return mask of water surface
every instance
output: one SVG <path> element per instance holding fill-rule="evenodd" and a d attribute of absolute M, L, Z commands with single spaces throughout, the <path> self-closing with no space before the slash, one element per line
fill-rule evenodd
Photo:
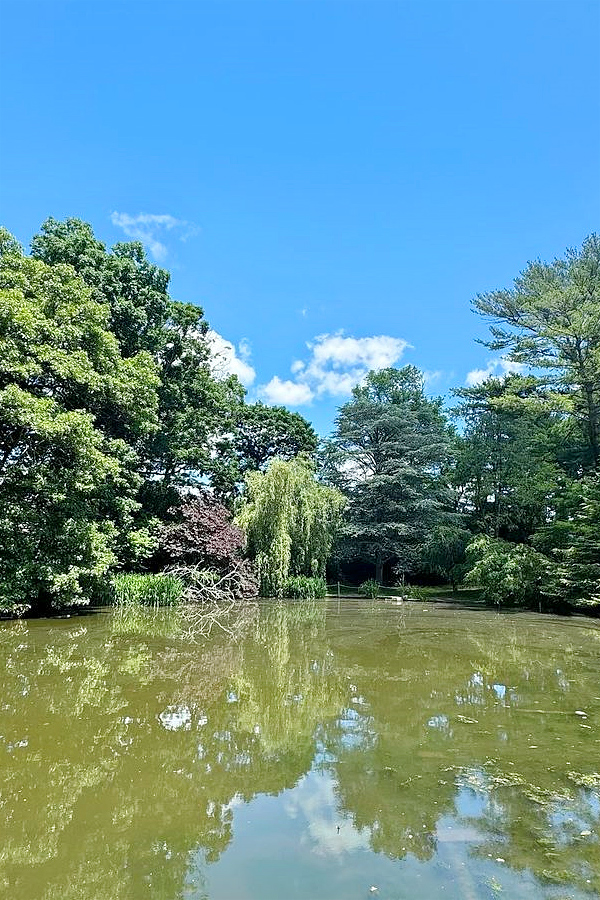
<path fill-rule="evenodd" d="M 264 604 L 206 635 L 177 612 L 124 614 L 106 611 L 77 618 L 0 624 L 0 895 L 16 900 L 364 900 L 519 898 L 588 898 L 600 896 L 600 624 L 589 620 L 460 610 L 420 604 L 338 602 L 303 605 Z"/>

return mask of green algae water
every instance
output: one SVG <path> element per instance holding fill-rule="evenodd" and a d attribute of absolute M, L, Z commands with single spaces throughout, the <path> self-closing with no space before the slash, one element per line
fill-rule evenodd
<path fill-rule="evenodd" d="M 479 900 L 489 898 L 576 900 L 600 896 L 600 624 L 589 620 L 453 609 L 420 604 L 323 603 L 254 605 L 210 632 L 181 611 L 100 612 L 66 619 L 3 623 L 0 628 L 0 895 L 15 900 L 328 900 Z"/>

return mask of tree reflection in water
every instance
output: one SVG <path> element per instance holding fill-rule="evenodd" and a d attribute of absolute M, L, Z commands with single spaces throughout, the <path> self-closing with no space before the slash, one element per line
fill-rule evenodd
<path fill-rule="evenodd" d="M 210 896 L 203 878 L 232 842 L 236 809 L 260 796 L 281 797 L 281 814 L 307 823 L 307 842 L 323 856 L 373 851 L 392 860 L 452 860 L 453 848 L 468 846 L 473 873 L 490 860 L 502 860 L 500 871 L 534 873 L 542 885 L 557 882 L 591 893 L 600 891 L 600 786 L 597 776 L 598 626 L 529 616 L 507 616 L 379 605 L 266 604 L 243 617 L 235 640 L 223 631 L 191 642 L 184 640 L 178 611 L 127 615 L 107 613 L 76 619 L 5 624 L 0 627 L 0 658 L 4 673 L 0 726 L 2 762 L 0 886 L 14 900 L 182 898 L 193 869 L 195 897 Z M 460 876 L 438 871 L 438 885 Z M 308 794 L 319 787 L 319 810 Z"/>

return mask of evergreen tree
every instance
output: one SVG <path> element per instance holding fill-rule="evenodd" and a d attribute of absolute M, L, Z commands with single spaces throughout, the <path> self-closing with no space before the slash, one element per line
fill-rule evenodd
<path fill-rule="evenodd" d="M 600 614 L 600 476 L 594 474 L 579 481 L 566 484 L 561 492 L 556 517 L 549 522 L 534 536 L 533 544 L 550 557 L 553 563 L 551 577 L 548 581 L 548 591 L 554 595 L 557 601 L 576 609 L 596 615 Z"/>
<path fill-rule="evenodd" d="M 509 359 L 545 371 L 548 382 L 570 399 L 570 410 L 580 426 L 584 447 L 582 462 L 597 468 L 600 463 L 600 236 L 592 234 L 584 242 L 580 251 L 568 251 L 565 257 L 550 264 L 539 261 L 531 263 L 515 281 L 512 289 L 495 291 L 477 296 L 474 302 L 476 310 L 496 323 L 491 325 L 492 340 L 486 345 L 492 349 L 509 351 Z"/>
<path fill-rule="evenodd" d="M 464 421 L 464 433 L 457 439 L 452 479 L 459 495 L 461 508 L 467 515 L 471 528 L 494 537 L 515 541 L 525 541 L 546 521 L 560 471 L 556 455 L 567 447 L 568 430 L 553 397 L 542 389 L 535 377 L 512 374 L 502 378 L 489 378 L 480 385 L 455 391 L 461 402 L 455 411 Z"/>
<path fill-rule="evenodd" d="M 400 370 L 391 368 L 369 373 L 364 384 L 353 389 L 353 398 L 341 408 L 336 420 L 336 429 L 325 453 L 324 476 L 344 492 L 349 500 L 346 519 L 342 532 L 342 553 L 374 563 L 376 581 L 383 582 L 385 564 L 394 564 L 402 573 L 418 569 L 421 554 L 429 533 L 434 526 L 451 520 L 452 494 L 442 470 L 449 456 L 451 431 L 442 410 L 441 400 L 426 398 L 422 374 L 415 368 L 408 366 Z"/>

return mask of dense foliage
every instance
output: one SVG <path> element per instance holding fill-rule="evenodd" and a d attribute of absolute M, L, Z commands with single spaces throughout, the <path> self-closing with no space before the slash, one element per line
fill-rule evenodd
<path fill-rule="evenodd" d="M 201 594 L 204 600 L 209 591 L 212 599 L 218 599 L 223 588 L 228 596 L 237 599 L 255 597 L 258 591 L 258 582 L 254 566 L 243 554 L 245 541 L 243 531 L 232 522 L 232 513 L 205 490 L 196 496 L 187 498 L 180 508 L 175 511 L 175 520 L 163 527 L 160 537 L 160 550 L 169 568 L 175 571 L 185 580 L 187 587 L 186 597 L 200 599 Z"/>
<path fill-rule="evenodd" d="M 74 218 L 61 222 L 49 218 L 32 242 L 32 256 L 27 256 L 7 231 L 0 232 L 0 517 L 0 611 L 9 614 L 50 611 L 104 597 L 111 571 L 152 566 L 162 529 L 189 493 L 207 486 L 218 517 L 217 497 L 230 504 L 242 486 L 244 473 L 279 455 L 288 457 L 298 450 L 313 452 L 316 440 L 310 425 L 297 414 L 244 404 L 244 389 L 235 377 L 215 374 L 205 320 L 199 307 L 174 301 L 168 295 L 169 273 L 149 262 L 140 243 L 117 244 L 111 251 L 95 237 L 90 226 Z"/>
<path fill-rule="evenodd" d="M 270 407 L 260 403 L 240 407 L 235 430 L 234 446 L 240 471 L 244 473 L 254 470 L 264 470 L 272 459 L 292 459 L 301 453 L 314 454 L 318 444 L 318 439 L 314 430 L 303 417 L 282 407 Z"/>
<path fill-rule="evenodd" d="M 374 563 L 376 581 L 382 584 L 385 566 L 394 566 L 396 573 L 412 572 L 419 566 L 431 530 L 442 523 L 451 524 L 452 494 L 443 470 L 449 455 L 452 434 L 442 410 L 441 401 L 425 397 L 422 373 L 410 365 L 401 370 L 389 369 L 370 373 L 363 384 L 353 389 L 353 398 L 340 409 L 334 434 L 328 445 L 325 456 L 325 473 L 330 481 L 341 489 L 348 498 L 347 513 L 338 548 L 339 555 L 356 556 Z"/>
<path fill-rule="evenodd" d="M 223 504 L 219 503 L 206 491 L 202 491 L 197 496 L 189 497 L 175 513 L 177 519 L 162 528 L 160 544 L 170 564 L 198 565 L 208 568 L 222 568 L 232 564 L 233 560 L 240 558 L 244 544 L 244 535 L 240 528 L 233 524 L 231 513 Z"/>
<path fill-rule="evenodd" d="M 114 573 L 152 572 L 169 565 L 195 571 L 198 585 L 226 584 L 229 596 L 251 596 L 259 587 L 262 595 L 320 594 L 327 565 L 337 579 L 394 583 L 463 582 L 476 586 L 489 603 L 599 613 L 600 609 L 600 239 L 594 235 L 560 261 L 530 263 L 511 288 L 476 296 L 475 309 L 491 321 L 490 349 L 503 352 L 508 373 L 455 391 L 454 424 L 441 400 L 426 395 L 424 377 L 414 366 L 370 372 L 338 412 L 334 432 L 317 453 L 317 436 L 305 418 L 284 408 L 246 403 L 243 385 L 216 365 L 202 309 L 170 298 L 168 272 L 149 262 L 139 241 L 106 247 L 84 221 L 47 219 L 27 256 L 6 230 L 0 230 L 0 614 L 44 613 L 109 597 Z"/>
<path fill-rule="evenodd" d="M 550 573 L 550 562 L 546 557 L 524 544 L 513 544 L 481 534 L 472 540 L 467 549 L 467 561 L 469 568 L 466 580 L 480 588 L 484 600 L 490 604 L 497 605 L 508 603 L 519 606 L 531 606 L 541 603 L 541 590 Z"/>
<path fill-rule="evenodd" d="M 324 577 L 326 564 L 344 501 L 342 496 L 337 490 L 320 484 L 315 480 L 313 467 L 306 458 L 299 457 L 294 460 L 273 460 L 264 473 L 257 471 L 249 473 L 246 482 L 246 499 L 237 520 L 246 533 L 248 554 L 255 561 L 259 573 L 261 594 L 265 596 L 281 596 L 290 576 Z"/>
<path fill-rule="evenodd" d="M 69 265 L 53 265 L 23 256 L 20 248 L 5 231 L 0 237 L 0 483 L 1 518 L 0 605 L 5 610 L 25 611 L 32 602 L 44 610 L 89 601 L 89 591 L 116 561 L 119 545 L 135 546 L 141 539 L 134 521 L 140 476 L 134 447 L 156 428 L 158 378 L 150 355 L 143 350 L 123 359 L 115 336 L 109 330 L 108 308 L 94 300 L 90 291 Z"/>
<path fill-rule="evenodd" d="M 572 424 L 578 428 L 580 465 L 598 467 L 600 462 L 600 236 L 591 234 L 584 242 L 580 251 L 569 250 L 564 258 L 549 264 L 538 261 L 529 264 L 525 271 L 515 279 L 513 288 L 478 295 L 474 302 L 476 309 L 492 320 L 491 329 L 492 338 L 488 345 L 491 349 L 509 351 L 508 359 L 541 370 L 540 383 L 548 386 L 565 399 Z"/>

